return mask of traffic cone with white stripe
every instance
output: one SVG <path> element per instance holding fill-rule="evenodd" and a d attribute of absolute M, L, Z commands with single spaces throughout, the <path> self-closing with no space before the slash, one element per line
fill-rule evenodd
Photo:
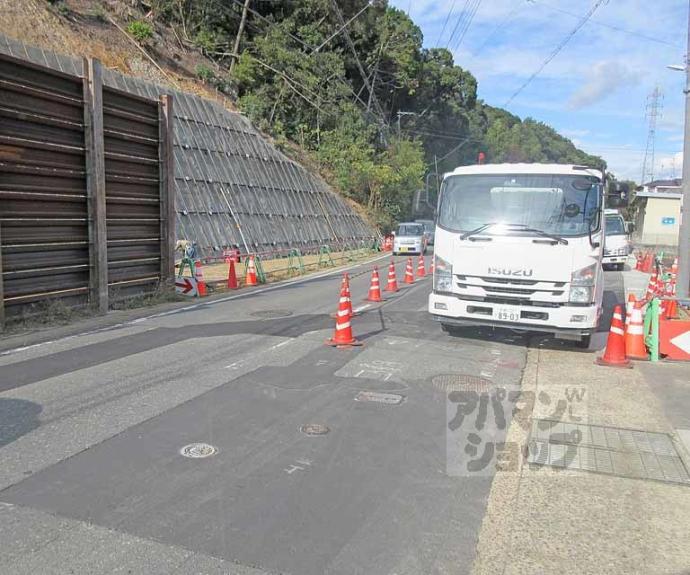
<path fill-rule="evenodd" d="M 656 292 L 657 286 L 657 273 L 656 268 L 654 268 L 650 277 L 647 288 L 645 298 L 647 301 L 651 300 L 654 296 Z"/>
<path fill-rule="evenodd" d="M 404 279 L 404 283 L 411 284 L 415 282 L 413 269 L 412 258 L 408 256 L 405 273 Z"/>
<path fill-rule="evenodd" d="M 338 310 L 336 316 L 336 321 L 334 337 L 326 341 L 326 344 L 333 347 L 359 346 L 363 344 L 356 340 L 353 334 L 351 326 L 351 307 L 348 306 L 348 297 L 345 282 L 341 286 Z"/>
<path fill-rule="evenodd" d="M 425 266 L 425 262 L 423 253 L 420 253 L 418 262 L 417 271 L 417 277 L 425 277 L 426 273 Z"/>
<path fill-rule="evenodd" d="M 433 275 L 434 273 L 435 266 L 434 265 L 434 256 L 432 255 L 430 259 L 430 265 L 427 273 L 430 275 Z"/>
<path fill-rule="evenodd" d="M 347 310 L 350 314 L 350 317 L 357 315 L 352 309 L 352 297 L 350 294 L 350 276 L 347 275 L 347 271 L 343 275 L 342 289 L 345 293 L 345 297 L 347 298 Z"/>
<path fill-rule="evenodd" d="M 644 325 L 641 302 L 635 302 L 626 325 L 625 336 L 625 354 L 627 358 L 634 359 L 648 359 L 644 338 Z"/>
<path fill-rule="evenodd" d="M 250 254 L 247 264 L 247 269 L 245 279 L 245 286 L 254 286 L 258 285 L 255 263 L 254 256 Z"/>
<path fill-rule="evenodd" d="M 395 292 L 399 291 L 396 275 L 395 262 L 391 260 L 388 271 L 388 278 L 387 285 L 384 290 L 390 292 Z"/>
<path fill-rule="evenodd" d="M 195 260 L 194 265 L 194 277 L 197 281 L 197 286 L 198 296 L 202 297 L 207 295 L 207 287 L 204 280 L 202 265 L 200 260 Z"/>
<path fill-rule="evenodd" d="M 626 306 L 626 318 L 625 323 L 627 327 L 633 309 L 636 302 L 636 298 L 633 292 L 628 295 L 628 298 Z"/>
<path fill-rule="evenodd" d="M 382 302 L 381 292 L 380 288 L 379 279 L 378 269 L 375 265 L 372 272 L 371 282 L 367 298 L 366 299 L 367 301 L 376 302 Z"/>
<path fill-rule="evenodd" d="M 601 357 L 596 359 L 595 363 L 599 365 L 615 367 L 628 368 L 633 367 L 628 359 L 626 359 L 624 326 L 622 315 L 622 306 L 616 305 L 614 310 L 605 352 Z"/>

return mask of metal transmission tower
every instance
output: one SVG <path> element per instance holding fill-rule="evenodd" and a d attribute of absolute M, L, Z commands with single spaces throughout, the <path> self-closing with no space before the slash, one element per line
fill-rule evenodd
<path fill-rule="evenodd" d="M 654 179 L 655 163 L 655 139 L 657 119 L 662 115 L 663 103 L 663 94 L 657 85 L 652 93 L 648 95 L 645 110 L 645 116 L 649 121 L 648 135 L 642 169 L 641 181 L 641 185 Z"/>

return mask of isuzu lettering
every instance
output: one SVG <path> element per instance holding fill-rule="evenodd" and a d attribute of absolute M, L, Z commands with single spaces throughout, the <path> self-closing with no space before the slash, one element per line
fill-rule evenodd
<path fill-rule="evenodd" d="M 602 312 L 603 284 L 602 258 L 603 250 L 604 174 L 599 170 L 582 166 L 547 164 L 486 164 L 460 167 L 445 175 L 439 196 L 435 237 L 433 290 L 429 298 L 428 310 L 445 331 L 452 332 L 457 326 L 484 325 L 550 333 L 559 338 L 574 340 L 584 347 L 588 346 L 591 335 L 596 329 Z"/>

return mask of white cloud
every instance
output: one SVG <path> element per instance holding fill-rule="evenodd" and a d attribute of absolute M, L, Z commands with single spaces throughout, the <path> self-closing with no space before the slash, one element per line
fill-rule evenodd
<path fill-rule="evenodd" d="M 603 61 L 595 64 L 592 68 L 586 83 L 577 90 L 571 97 L 568 106 L 572 109 L 578 110 L 596 103 L 617 91 L 628 89 L 639 82 L 639 75 L 620 62 L 612 61 Z"/>

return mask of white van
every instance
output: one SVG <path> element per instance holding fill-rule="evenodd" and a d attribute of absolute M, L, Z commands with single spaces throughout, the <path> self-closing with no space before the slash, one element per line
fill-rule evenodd
<path fill-rule="evenodd" d="M 628 231 L 628 227 L 623 217 L 618 210 L 612 209 L 605 209 L 605 233 L 603 259 L 602 263 L 605 268 L 609 266 L 617 270 L 622 270 L 629 254 L 633 251 Z"/>

